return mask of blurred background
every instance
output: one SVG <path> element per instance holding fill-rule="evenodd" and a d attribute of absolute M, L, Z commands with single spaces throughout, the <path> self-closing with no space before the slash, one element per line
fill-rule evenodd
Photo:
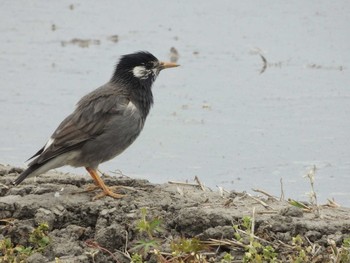
<path fill-rule="evenodd" d="M 141 135 L 131 147 L 118 157 L 100 166 L 100 170 L 113 175 L 119 171 L 128 176 L 147 179 L 155 183 L 164 183 L 170 180 L 192 182 L 195 175 L 206 185 L 215 190 L 217 186 L 232 190 L 252 192 L 252 188 L 262 189 L 276 196 L 280 195 L 280 181 L 282 177 L 285 196 L 300 200 L 308 200 L 307 194 L 310 190 L 309 180 L 303 176 L 316 165 L 315 189 L 321 204 L 331 197 L 341 205 L 350 206 L 349 182 L 350 178 L 350 70 L 350 1 L 344 1 L 165 1 L 1 1 L 0 46 L 0 163 L 24 167 L 26 160 L 42 147 L 64 117 L 72 112 L 75 104 L 82 96 L 108 81 L 120 56 L 140 50 L 148 50 L 161 60 L 177 60 L 181 67 L 162 72 L 154 85 L 155 103 Z M 66 167 L 58 170 L 86 174 L 83 168 L 75 169 Z"/>

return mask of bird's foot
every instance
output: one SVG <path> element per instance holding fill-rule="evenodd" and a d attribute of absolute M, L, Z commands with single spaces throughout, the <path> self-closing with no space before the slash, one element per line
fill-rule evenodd
<path fill-rule="evenodd" d="M 125 197 L 127 195 L 115 193 L 112 189 L 116 189 L 121 188 L 118 186 L 114 186 L 110 187 L 102 188 L 103 192 L 98 194 L 94 197 L 93 196 L 93 200 L 96 200 L 106 196 L 109 196 L 113 198 L 118 199 Z"/>
<path fill-rule="evenodd" d="M 89 185 L 85 186 L 83 191 L 80 192 L 84 193 L 94 191 L 102 188 L 100 188 L 100 187 L 94 184 L 87 184 Z"/>
<path fill-rule="evenodd" d="M 96 195 L 92 198 L 92 200 L 96 200 L 106 196 L 109 196 L 117 199 L 122 198 L 127 195 L 119 194 L 118 194 L 112 191 L 111 188 L 116 188 L 114 187 L 108 187 L 107 189 L 103 189 L 103 192 Z"/>
<path fill-rule="evenodd" d="M 94 184 L 90 184 L 85 187 L 85 190 L 84 190 L 79 193 L 84 193 L 98 190 L 102 189 L 103 192 L 96 195 L 93 199 L 94 200 L 96 200 L 106 196 L 110 196 L 117 199 L 123 198 L 123 197 L 127 195 L 115 193 L 114 191 L 118 190 L 119 188 L 123 188 L 123 186 L 114 186 L 108 187 L 106 186 L 103 188 Z"/>

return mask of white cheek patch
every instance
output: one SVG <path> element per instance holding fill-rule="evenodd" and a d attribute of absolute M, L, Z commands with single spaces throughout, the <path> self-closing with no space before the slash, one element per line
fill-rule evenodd
<path fill-rule="evenodd" d="M 135 67 L 134 67 L 132 71 L 134 76 L 140 79 L 147 79 L 149 74 L 150 74 L 150 71 L 148 70 L 143 66 L 137 66 Z"/>
<path fill-rule="evenodd" d="M 46 144 L 44 148 L 44 152 L 45 151 L 53 144 L 54 140 L 53 138 L 50 138 Z"/>
<path fill-rule="evenodd" d="M 152 69 L 152 70 L 155 77 L 158 76 L 159 72 L 160 71 L 156 68 Z"/>

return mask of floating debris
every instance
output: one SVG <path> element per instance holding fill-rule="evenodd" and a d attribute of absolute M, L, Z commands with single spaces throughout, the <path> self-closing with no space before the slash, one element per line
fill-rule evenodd
<path fill-rule="evenodd" d="M 100 45 L 101 41 L 99 40 L 89 39 L 85 39 L 73 38 L 72 40 L 68 41 L 61 41 L 61 45 L 64 47 L 68 45 L 76 45 L 82 48 L 86 48 L 90 46 L 91 45 Z"/>
<path fill-rule="evenodd" d="M 171 47 L 170 50 L 170 62 L 176 63 L 177 62 L 179 58 L 179 54 L 176 48 L 175 47 Z"/>
<path fill-rule="evenodd" d="M 202 110 L 203 109 L 211 110 L 212 109 L 211 105 L 210 105 L 206 103 L 205 102 L 202 106 Z"/>
<path fill-rule="evenodd" d="M 264 73 L 267 67 L 267 61 L 265 57 L 261 54 L 259 54 L 263 62 L 263 66 L 260 72 L 260 74 Z"/>
<path fill-rule="evenodd" d="M 119 36 L 117 35 L 111 35 L 113 36 L 109 36 L 107 39 L 112 42 L 116 43 L 119 42 Z"/>
<path fill-rule="evenodd" d="M 314 64 L 309 64 L 306 66 L 307 68 L 316 69 L 333 70 L 337 70 L 342 71 L 346 68 L 345 67 L 341 65 L 339 66 L 324 66 L 316 64 L 312 63 Z"/>

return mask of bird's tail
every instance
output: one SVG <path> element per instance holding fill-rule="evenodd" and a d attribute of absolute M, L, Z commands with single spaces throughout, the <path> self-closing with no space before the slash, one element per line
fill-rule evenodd
<path fill-rule="evenodd" d="M 14 186 L 18 185 L 29 176 L 34 172 L 41 167 L 41 164 L 34 164 L 30 166 L 19 175 L 12 183 Z"/>

